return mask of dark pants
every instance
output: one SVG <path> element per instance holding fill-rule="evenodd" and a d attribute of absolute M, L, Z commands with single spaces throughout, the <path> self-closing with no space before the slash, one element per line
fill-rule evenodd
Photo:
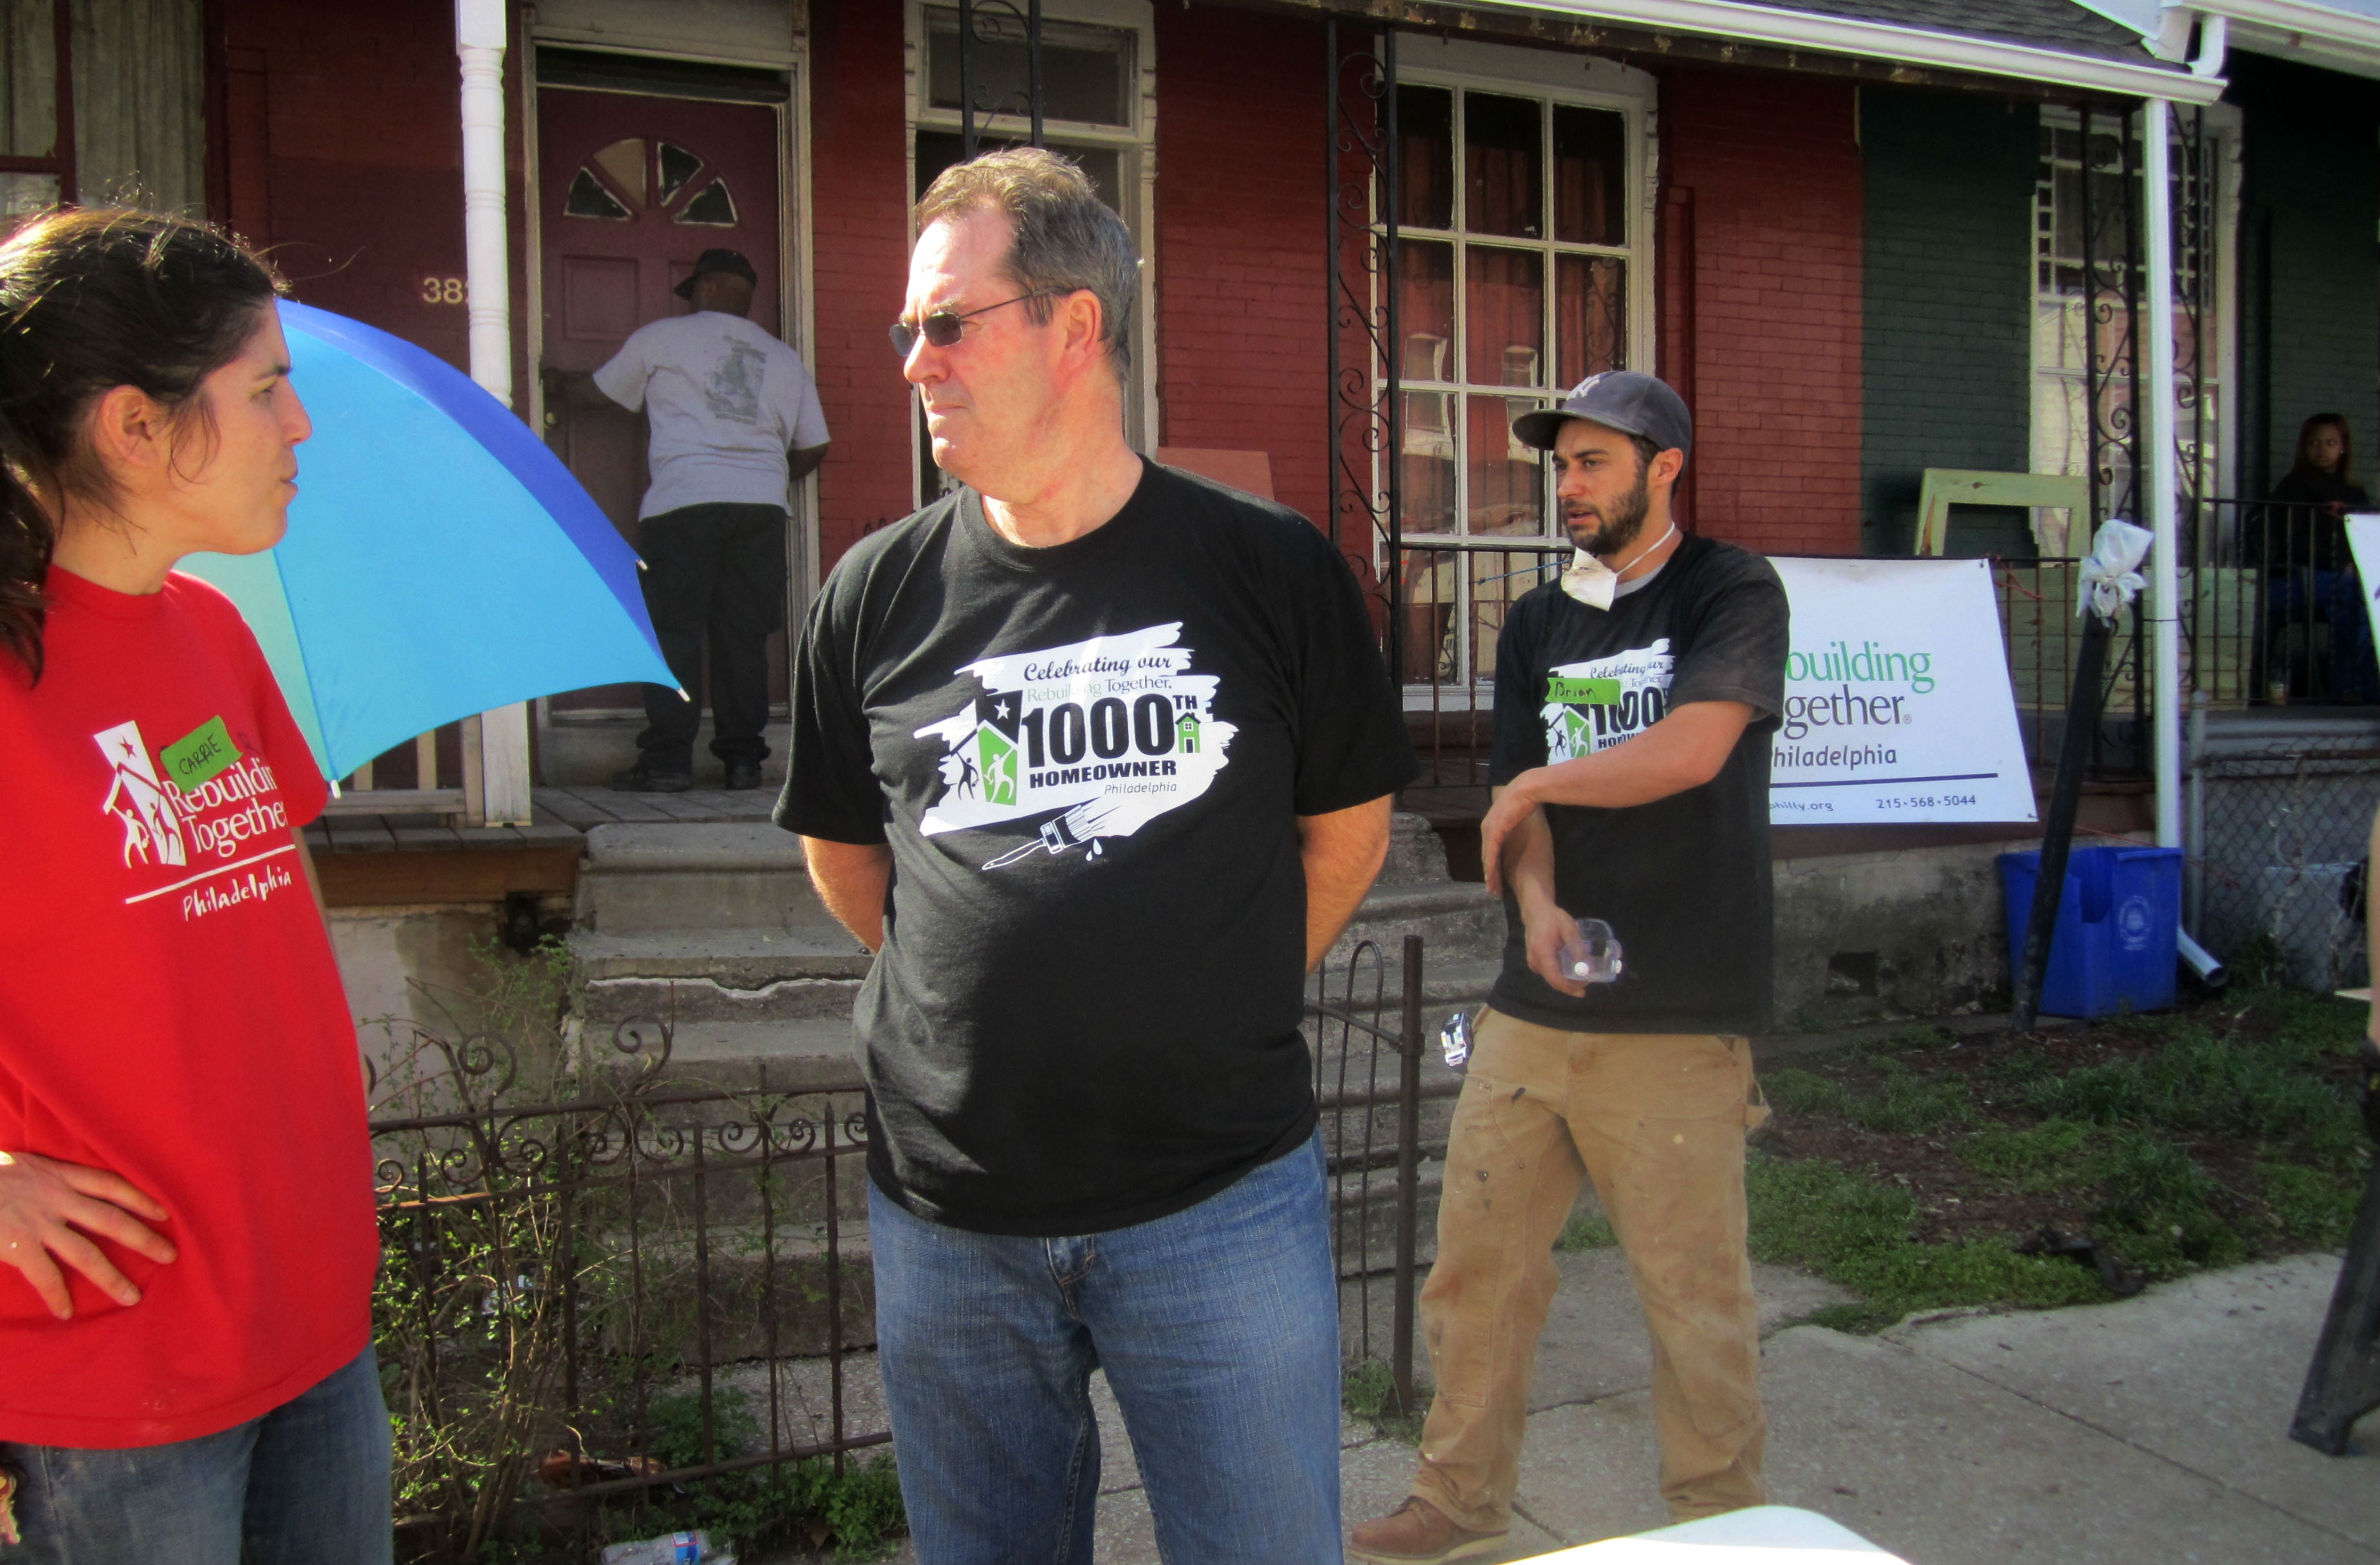
<path fill-rule="evenodd" d="M 644 518 L 640 528 L 644 597 L 662 654 L 688 698 L 656 685 L 643 686 L 648 725 L 638 740 L 648 771 L 690 774 L 704 692 L 704 640 L 709 637 L 710 699 L 714 722 L 713 755 L 729 763 L 762 761 L 770 753 L 761 734 L 768 717 L 767 637 L 782 622 L 787 580 L 784 510 L 763 504 L 722 503 L 694 505 Z"/>

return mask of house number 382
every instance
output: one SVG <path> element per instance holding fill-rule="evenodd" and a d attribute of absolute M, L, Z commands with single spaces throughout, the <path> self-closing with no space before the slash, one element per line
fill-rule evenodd
<path fill-rule="evenodd" d="M 467 283 L 463 277 L 431 275 L 421 278 L 421 299 L 428 304 L 461 305 L 467 302 Z"/>

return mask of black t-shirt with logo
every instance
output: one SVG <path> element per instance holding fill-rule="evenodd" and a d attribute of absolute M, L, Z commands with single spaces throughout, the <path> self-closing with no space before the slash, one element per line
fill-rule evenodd
<path fill-rule="evenodd" d="M 881 1191 L 918 1216 L 977 1231 L 1044 1237 L 1102 1231 L 1184 1209 L 1305 1141 L 1317 1122 L 1302 1024 L 1305 893 L 1296 820 L 1376 800 L 1410 782 L 1417 769 L 1357 585 L 1327 539 L 1294 513 L 1151 462 L 1131 501 L 1101 528 L 1055 548 L 1018 548 L 989 528 L 978 494 L 966 489 L 862 541 L 838 564 L 807 621 L 795 661 L 789 781 L 775 815 L 781 827 L 813 837 L 892 847 L 885 943 L 856 1007 L 870 1111 L 869 1172 Z"/>
<path fill-rule="evenodd" d="M 1600 751 L 1645 731 L 1674 706 L 1703 700 L 1742 701 L 1758 713 L 1711 782 L 1628 809 L 1548 806 L 1558 904 L 1572 916 L 1607 922 L 1623 948 L 1622 976 L 1575 999 L 1554 989 L 1529 969 L 1517 903 L 1507 893 L 1508 940 L 1492 1005 L 1522 1020 L 1570 1030 L 1633 1033 L 1750 1033 L 1766 1027 L 1771 997 L 1772 911 L 1768 828 L 1770 744 L 1783 702 L 1789 614 L 1783 587 L 1766 559 L 1732 546 L 1690 536 L 1654 576 L 1603 612 L 1575 601 L 1548 582 L 1514 603 L 1498 643 L 1492 781 L 1500 785 L 1532 768 Z"/>

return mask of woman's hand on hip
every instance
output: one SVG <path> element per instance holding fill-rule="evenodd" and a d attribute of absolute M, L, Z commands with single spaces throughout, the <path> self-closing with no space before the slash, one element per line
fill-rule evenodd
<path fill-rule="evenodd" d="M 161 1204 L 113 1171 L 24 1153 L 0 1152 L 0 1260 L 18 1268 L 58 1319 L 71 1318 L 73 1305 L 62 1265 L 79 1271 L 122 1306 L 138 1304 L 141 1292 L 112 1265 L 90 1236 L 104 1237 L 163 1265 L 176 1260 L 175 1246 L 148 1224 L 164 1221 L 168 1214 Z"/>

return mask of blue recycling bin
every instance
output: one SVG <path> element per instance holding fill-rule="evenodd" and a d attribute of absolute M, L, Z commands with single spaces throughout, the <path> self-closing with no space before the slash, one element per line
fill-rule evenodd
<path fill-rule="evenodd" d="M 2079 846 L 2070 850 L 2059 910 L 2044 977 L 2039 1010 L 2049 1014 L 2085 1017 L 2169 1008 L 2176 999 L 2182 850 L 2176 848 L 2132 846 Z M 2030 851 L 1998 855 L 2006 899 L 2011 979 L 2020 962 L 2039 870 L 2040 853 Z"/>

